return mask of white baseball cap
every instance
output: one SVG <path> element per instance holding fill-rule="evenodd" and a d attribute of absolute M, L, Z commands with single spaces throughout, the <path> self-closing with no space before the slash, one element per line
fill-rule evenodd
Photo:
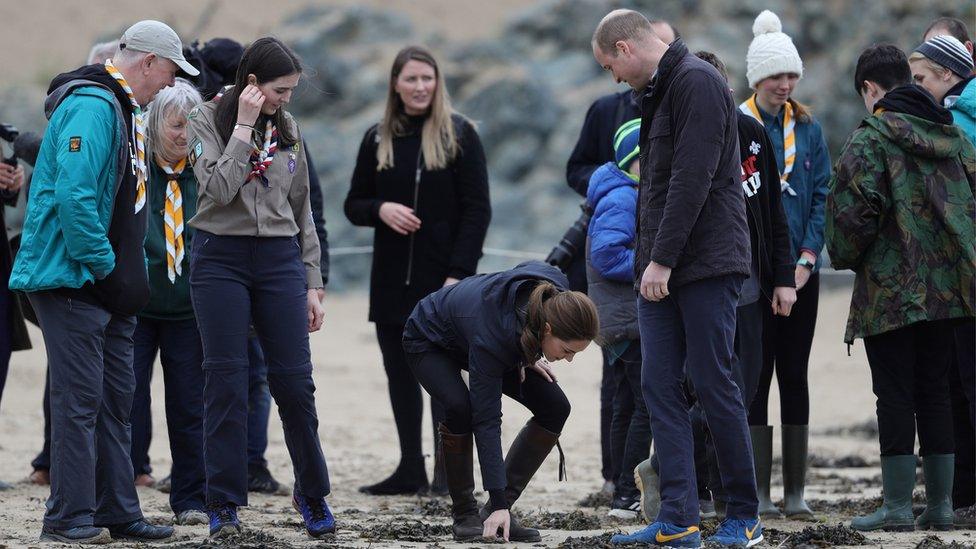
<path fill-rule="evenodd" d="M 180 38 L 172 28 L 161 22 L 153 20 L 143 20 L 134 24 L 125 31 L 120 39 L 119 49 L 128 48 L 134 50 L 153 54 L 168 59 L 177 64 L 180 69 L 191 76 L 199 76 L 199 71 L 185 59 L 182 51 L 183 47 Z"/>

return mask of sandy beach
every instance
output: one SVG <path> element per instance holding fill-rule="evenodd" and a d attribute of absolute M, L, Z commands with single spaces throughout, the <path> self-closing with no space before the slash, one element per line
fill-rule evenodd
<path fill-rule="evenodd" d="M 370 498 L 357 493 L 358 486 L 381 479 L 395 468 L 398 450 L 379 352 L 372 326 L 366 322 L 367 298 L 361 294 L 328 297 L 325 328 L 311 337 L 321 438 L 327 455 L 334 490 L 329 499 L 339 522 L 339 534 L 328 543 L 353 547 L 451 547 L 448 499 L 410 497 Z M 870 466 L 810 468 L 807 495 L 825 526 L 849 521 L 852 510 L 881 494 L 876 437 L 851 429 L 874 418 L 874 398 L 862 345 L 856 344 L 848 357 L 842 338 L 849 296 L 848 290 L 824 291 L 810 371 L 812 440 L 811 451 L 824 464 L 855 464 L 862 457 Z M 582 506 L 581 501 L 600 487 L 599 410 L 600 354 L 593 345 L 571 364 L 557 364 L 559 379 L 574 407 L 561 441 L 567 457 L 569 481 L 557 482 L 557 458 L 554 451 L 515 508 L 532 515 L 526 521 L 567 529 L 545 529 L 540 547 L 603 547 L 603 533 L 637 528 L 637 523 L 622 523 L 606 517 L 607 508 Z M 37 545 L 48 488 L 28 484 L 29 462 L 41 446 L 43 422 L 41 408 L 45 362 L 41 333 L 31 327 L 35 350 L 15 354 L 0 411 L 0 478 L 17 484 L 13 490 L 0 492 L 0 547 L 23 547 Z M 233 542 L 238 546 L 283 547 L 323 544 L 306 538 L 288 497 L 251 495 L 250 506 L 240 511 L 246 534 Z M 162 379 L 157 365 L 153 387 L 154 437 L 150 451 L 155 477 L 165 477 L 170 465 L 162 393 Z M 291 483 L 293 478 L 277 415 L 272 413 L 268 459 L 277 479 Z M 145 515 L 162 523 L 172 519 L 166 495 L 148 487 L 138 489 Z M 766 522 L 768 546 L 792 546 L 788 537 L 818 524 L 775 520 Z M 914 547 L 929 533 L 918 532 L 902 534 L 872 533 L 864 540 L 869 546 Z M 504 402 L 503 442 L 507 445 L 528 418 L 526 410 L 513 401 Z M 191 547 L 206 543 L 207 526 L 177 527 L 176 538 L 162 547 Z M 938 533 L 941 540 L 973 544 L 973 532 Z M 778 419 L 778 396 L 774 384 L 770 417 Z M 780 477 L 774 471 L 774 500 L 781 497 Z M 430 430 L 425 428 L 425 451 L 430 452 Z"/>

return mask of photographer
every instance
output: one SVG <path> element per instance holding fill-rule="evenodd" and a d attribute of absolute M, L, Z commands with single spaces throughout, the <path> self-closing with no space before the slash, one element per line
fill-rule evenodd
<path fill-rule="evenodd" d="M 8 237 L 6 231 L 0 231 L 2 235 L 0 242 L 0 275 L 2 282 L 0 289 L 0 401 L 2 396 L 12 351 L 29 349 L 31 346 L 18 299 L 9 291 L 8 284 L 12 263 L 12 257 Z M 20 191 L 25 181 L 24 169 L 17 161 L 17 149 L 13 146 L 20 133 L 12 126 L 3 123 L 0 127 L 0 138 L 15 150 L 9 158 L 5 157 L 0 164 L 0 200 L 5 205 L 15 205 Z M 9 489 L 10 485 L 0 481 L 0 490 Z M 0 221 L 5 224 L 4 211 L 0 206 Z"/>

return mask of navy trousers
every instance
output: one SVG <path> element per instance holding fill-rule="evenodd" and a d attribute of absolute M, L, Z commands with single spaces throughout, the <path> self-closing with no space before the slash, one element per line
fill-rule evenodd
<path fill-rule="evenodd" d="M 693 434 L 688 400 L 684 386 L 686 374 L 693 380 L 697 396 L 710 426 L 719 460 L 722 483 L 728 494 L 727 517 L 737 519 L 756 518 L 758 507 L 750 436 L 741 393 L 732 378 L 732 364 L 737 299 L 744 277 L 740 275 L 727 275 L 694 282 L 670 290 L 670 296 L 656 303 L 638 297 L 638 317 L 643 352 L 642 387 L 650 418 L 655 450 L 660 465 L 661 507 L 657 520 L 683 526 L 696 525 L 699 521 L 698 492 L 695 471 Z"/>
<path fill-rule="evenodd" d="M 250 364 L 248 352 L 248 335 L 252 320 L 265 355 L 270 391 L 278 406 L 284 429 L 285 442 L 292 460 L 298 493 L 314 498 L 325 497 L 330 491 L 328 473 L 318 434 L 307 325 L 305 273 L 298 241 L 295 237 L 263 237 L 221 236 L 198 230 L 191 259 L 191 291 L 203 344 L 205 381 L 204 394 L 205 455 L 208 505 L 247 505 L 248 469 L 247 435 Z"/>
<path fill-rule="evenodd" d="M 743 402 L 747 411 L 758 389 L 760 376 L 763 369 L 763 328 L 765 309 L 770 307 L 770 302 L 764 298 L 760 298 L 757 302 L 736 307 L 736 329 L 732 367 L 732 377 L 743 396 Z M 699 499 L 713 499 L 717 501 L 726 501 L 725 493 L 721 485 L 718 465 L 714 445 L 700 403 L 695 401 L 692 415 L 695 432 L 696 454 L 696 469 L 698 481 Z"/>
<path fill-rule="evenodd" d="M 256 334 L 251 334 L 248 338 L 248 353 L 250 366 L 249 375 L 247 432 L 247 446 L 248 466 L 256 468 L 267 468 L 267 462 L 264 455 L 268 445 L 268 435 L 271 401 L 271 395 L 268 382 L 268 369 L 260 342 Z"/>
<path fill-rule="evenodd" d="M 166 415 L 172 461 L 170 504 L 175 515 L 190 509 L 204 510 L 205 474 L 203 452 L 203 398 L 204 376 L 202 368 L 203 352 L 195 319 L 177 320 L 161 320 L 139 317 L 134 336 L 134 369 L 136 382 L 135 399 L 132 410 L 132 449 L 134 470 L 138 456 L 148 461 L 148 446 L 152 432 L 145 432 L 145 424 L 151 425 L 150 409 L 151 399 L 150 388 L 153 366 L 158 351 L 164 376 Z"/>
<path fill-rule="evenodd" d="M 135 385 L 132 367 L 135 317 L 115 315 L 98 306 L 48 291 L 28 294 L 43 332 L 49 365 L 51 418 L 51 490 L 46 506 L 45 525 L 59 530 L 81 526 L 122 524 L 142 518 L 129 455 L 131 443 L 129 418 Z"/>

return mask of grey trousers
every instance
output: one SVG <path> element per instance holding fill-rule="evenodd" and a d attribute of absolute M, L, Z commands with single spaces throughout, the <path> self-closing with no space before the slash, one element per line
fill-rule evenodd
<path fill-rule="evenodd" d="M 133 334 L 136 324 L 136 317 L 115 315 L 100 307 L 49 291 L 28 294 L 43 332 L 49 365 L 52 433 L 51 458 L 51 492 L 46 505 L 44 524 L 50 528 L 65 529 L 81 526 L 122 524 L 142 518 L 130 457 L 131 436 L 130 415 L 135 384 L 133 369 Z"/>

